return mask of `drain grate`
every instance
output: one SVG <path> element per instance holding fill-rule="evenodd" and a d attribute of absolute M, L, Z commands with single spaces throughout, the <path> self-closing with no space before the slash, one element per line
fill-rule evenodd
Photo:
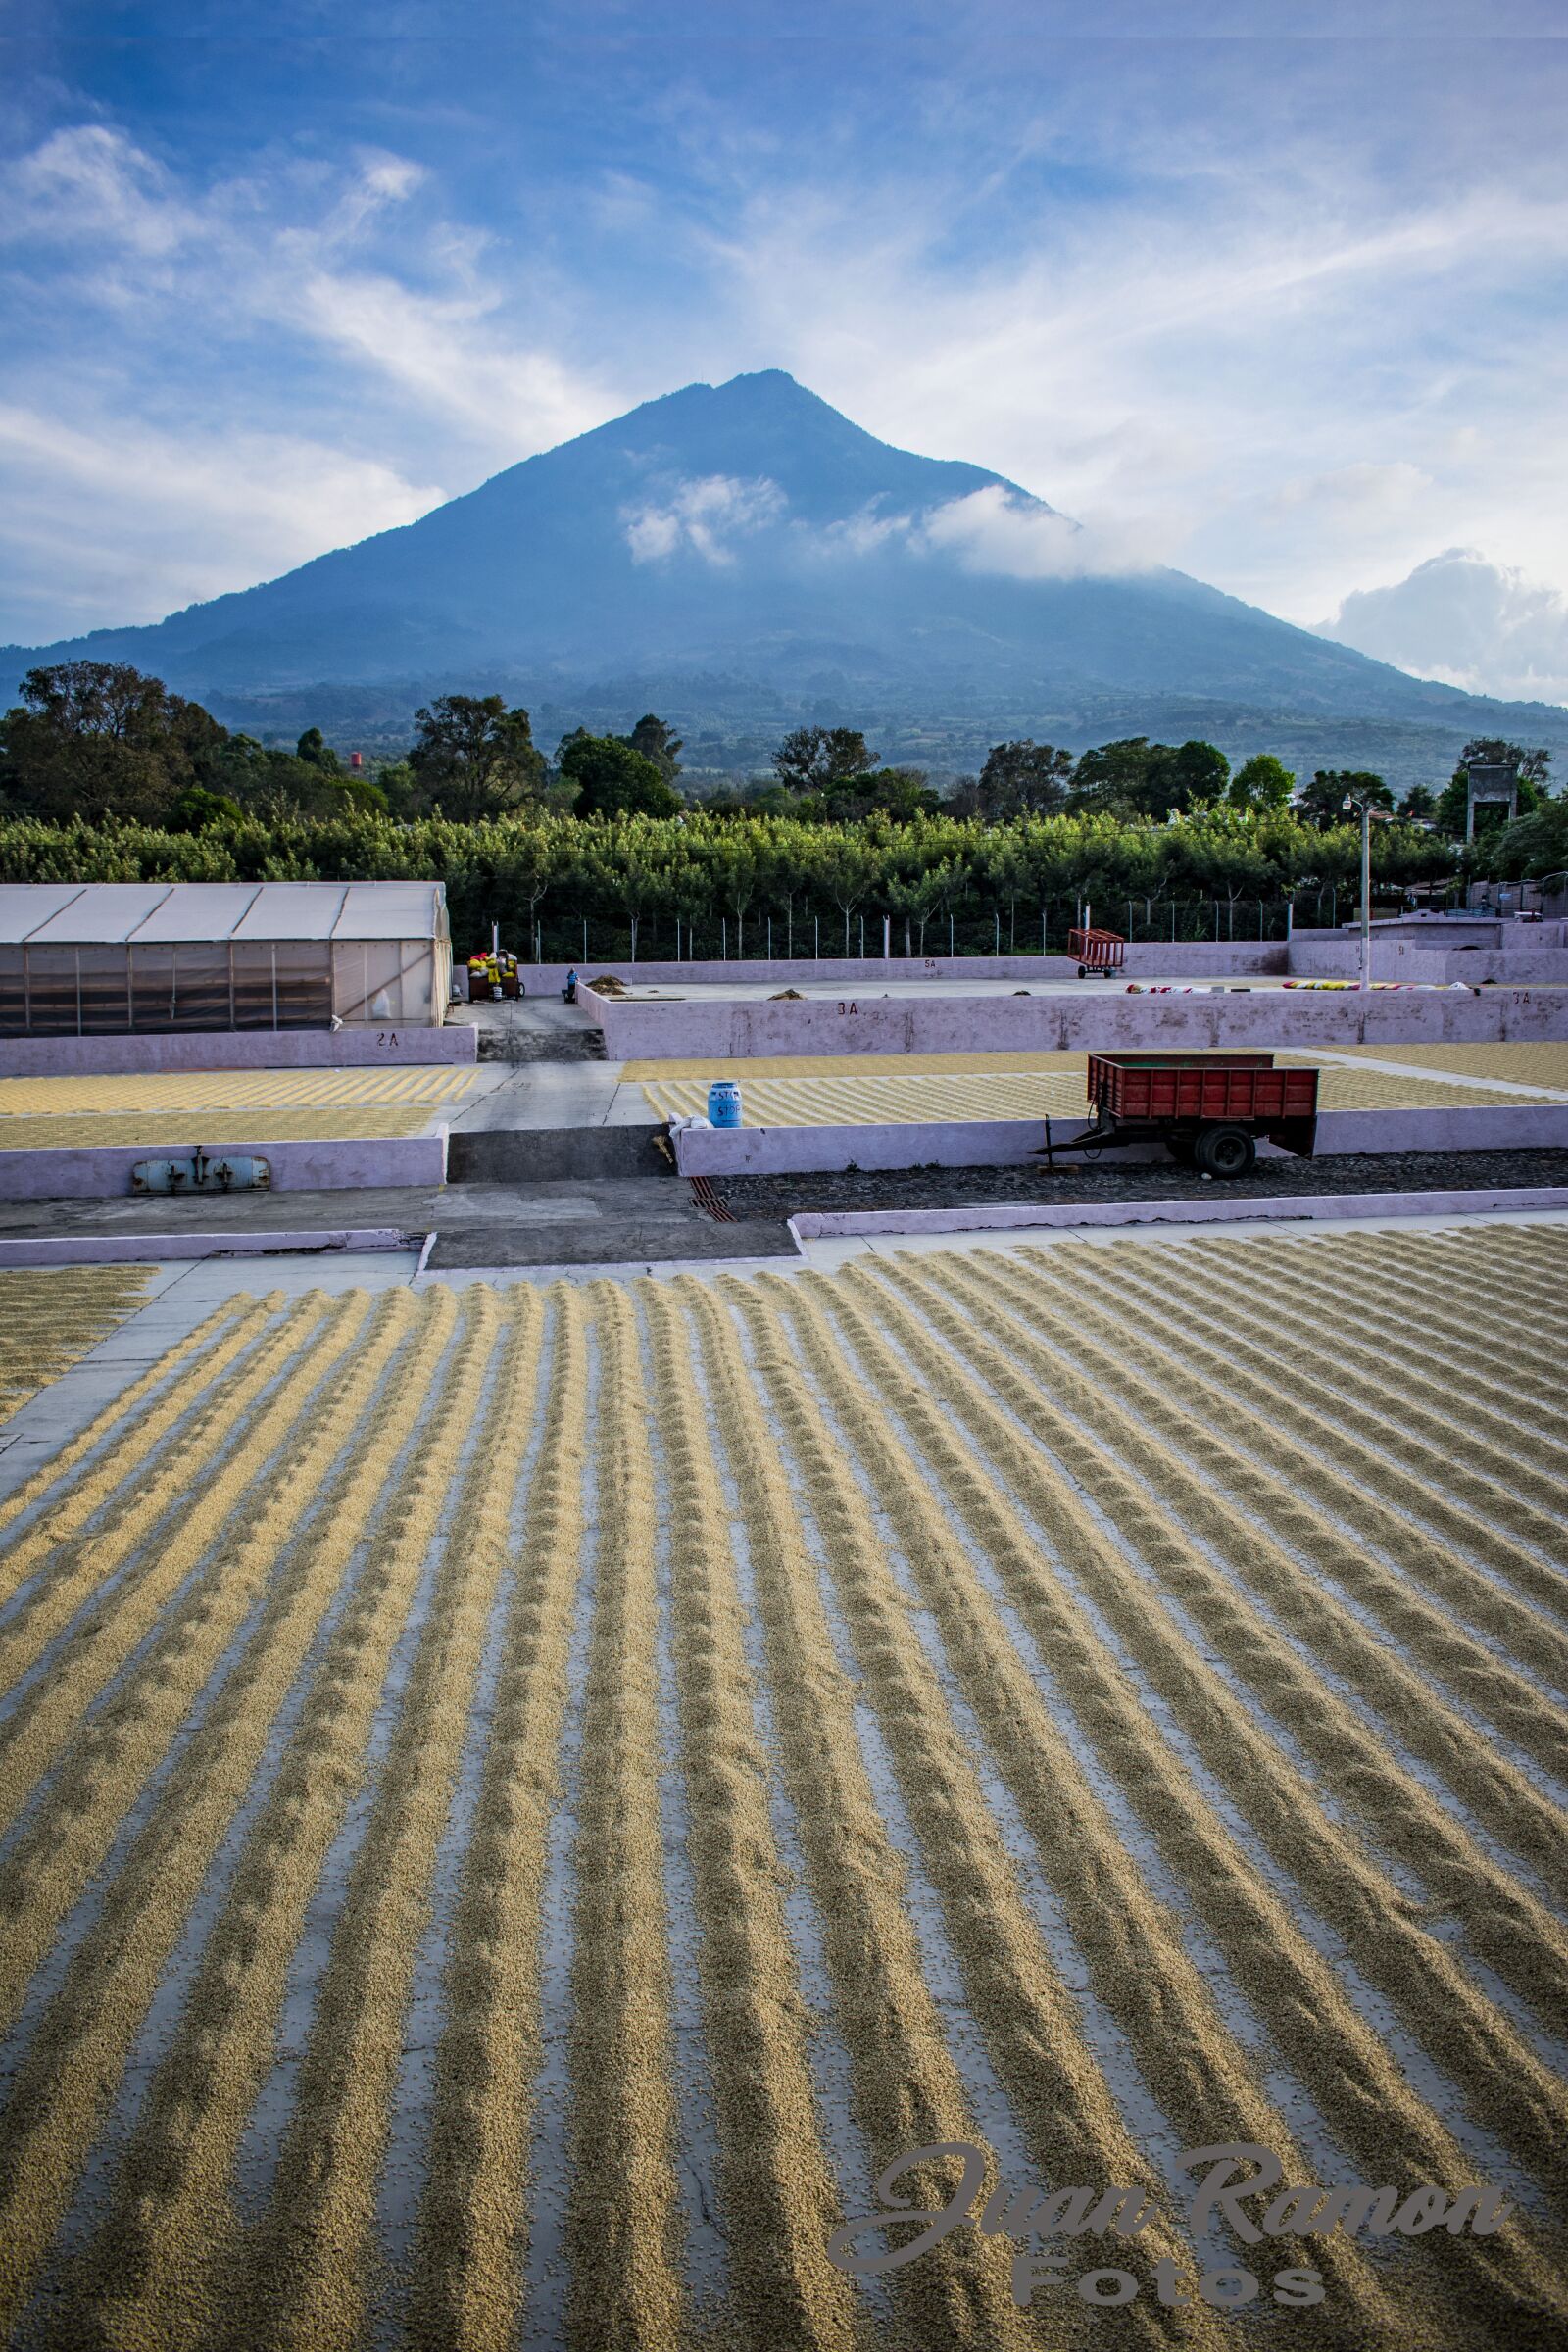
<path fill-rule="evenodd" d="M 722 1222 L 737 1222 L 726 1204 L 714 1190 L 710 1178 L 700 1175 L 689 1179 L 693 1198 L 698 1207 L 712 1220 Z"/>

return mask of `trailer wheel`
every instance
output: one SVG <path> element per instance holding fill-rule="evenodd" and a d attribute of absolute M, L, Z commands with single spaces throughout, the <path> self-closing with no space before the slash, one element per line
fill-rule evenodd
<path fill-rule="evenodd" d="M 1077 976 L 1081 979 L 1088 976 L 1088 967 L 1080 962 L 1077 972 Z"/>
<path fill-rule="evenodd" d="M 1256 1153 L 1255 1141 L 1250 1130 L 1238 1124 L 1217 1124 L 1200 1129 L 1194 1146 L 1194 1161 L 1200 1171 L 1219 1180 L 1236 1179 L 1250 1174 L 1255 1165 Z"/>

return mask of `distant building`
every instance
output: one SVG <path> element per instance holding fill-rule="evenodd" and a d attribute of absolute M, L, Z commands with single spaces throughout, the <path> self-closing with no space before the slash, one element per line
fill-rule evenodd
<path fill-rule="evenodd" d="M 1465 840 L 1474 840 L 1477 807 L 1504 807 L 1506 821 L 1511 821 L 1518 815 L 1518 771 L 1516 762 L 1478 759 L 1467 761 L 1467 797 Z"/>

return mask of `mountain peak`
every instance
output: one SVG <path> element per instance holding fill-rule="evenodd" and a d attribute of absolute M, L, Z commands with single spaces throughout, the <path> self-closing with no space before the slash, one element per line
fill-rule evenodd
<path fill-rule="evenodd" d="M 420 697 L 466 680 L 520 678 L 527 696 L 550 699 L 570 682 L 630 678 L 728 678 L 760 709 L 797 709 L 819 677 L 836 675 L 863 710 L 971 711 L 1020 732 L 1089 728 L 1067 714 L 1113 702 L 1150 732 L 1173 696 L 1188 710 L 1187 732 L 1209 723 L 1197 706 L 1227 705 L 1329 718 L 1349 712 L 1477 731 L 1462 695 L 1406 677 L 1168 572 L 1109 576 L 1085 563 L 1050 507 L 992 470 L 906 451 L 866 430 L 780 368 L 760 368 L 714 385 L 697 380 L 516 465 L 412 524 L 318 558 L 282 578 L 189 609 L 159 625 L 14 655 L 16 670 L 74 654 L 131 660 L 195 697 L 417 678 Z"/>

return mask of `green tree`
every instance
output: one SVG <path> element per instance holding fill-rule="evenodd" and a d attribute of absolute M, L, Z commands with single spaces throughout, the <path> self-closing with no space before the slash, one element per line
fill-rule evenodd
<path fill-rule="evenodd" d="M 66 818 L 78 812 L 152 820 L 165 816 L 187 786 L 213 783 L 214 759 L 231 738 L 204 708 L 169 692 L 163 682 L 126 664 L 74 661 L 26 672 L 20 702 L 0 718 L 0 791 L 12 807 L 45 817 Z"/>
<path fill-rule="evenodd" d="M 922 770 L 891 767 L 878 770 L 836 777 L 823 787 L 818 797 L 822 815 L 831 822 L 858 822 L 878 812 L 904 822 L 934 812 L 940 805 Z"/>
<path fill-rule="evenodd" d="M 1174 893 L 1187 888 L 1205 898 L 1224 899 L 1228 906 L 1230 934 L 1234 936 L 1235 908 L 1243 899 L 1262 899 L 1278 886 L 1277 864 L 1253 812 L 1224 806 L 1206 808 L 1167 829 L 1166 875 Z"/>
<path fill-rule="evenodd" d="M 510 823 L 494 864 L 497 911 L 490 919 L 501 920 L 501 906 L 508 908 L 514 929 L 519 910 L 524 918 L 521 929 L 525 952 L 531 947 L 540 906 L 551 890 L 563 880 L 571 867 L 571 846 L 567 827 L 534 819 Z"/>
<path fill-rule="evenodd" d="M 201 833 L 214 826 L 242 822 L 243 812 L 237 803 L 223 795 L 213 793 L 203 786 L 191 783 L 176 796 L 166 820 L 170 829 L 174 832 Z"/>
<path fill-rule="evenodd" d="M 814 858 L 814 880 L 843 914 L 844 925 L 844 954 L 850 955 L 851 915 L 864 901 L 878 879 L 880 860 L 876 858 L 859 833 L 847 828 L 830 830 L 821 836 Z"/>
<path fill-rule="evenodd" d="M 1542 799 L 1532 811 L 1489 837 L 1487 862 L 1490 871 L 1501 880 L 1539 878 L 1568 870 L 1568 795 Z"/>
<path fill-rule="evenodd" d="M 714 899 L 723 912 L 735 919 L 735 956 L 744 958 L 744 926 L 746 914 L 757 894 L 764 862 L 760 854 L 760 841 L 755 828 L 728 826 L 711 843 L 709 865 Z"/>
<path fill-rule="evenodd" d="M 296 749 L 296 759 L 335 776 L 341 771 L 337 752 L 325 744 L 321 728 L 313 725 L 300 736 Z"/>
<path fill-rule="evenodd" d="M 662 720 L 651 712 L 641 717 L 624 740 L 628 747 L 653 762 L 666 782 L 672 785 L 680 770 L 678 756 L 683 743 Z"/>
<path fill-rule="evenodd" d="M 1436 797 L 1428 785 L 1418 784 L 1411 787 L 1399 803 L 1397 812 L 1402 818 L 1422 820 L 1431 818 L 1437 805 Z"/>
<path fill-rule="evenodd" d="M 1054 746 L 1020 738 L 991 747 L 974 788 L 974 810 L 990 823 L 1023 814 L 1048 813 L 1065 806 L 1074 763 L 1071 753 Z"/>
<path fill-rule="evenodd" d="M 655 816 L 673 815 L 682 808 L 681 797 L 653 761 L 621 740 L 612 736 L 595 737 L 580 727 L 563 741 L 557 760 L 562 776 L 579 788 L 575 810 L 581 816 L 640 813 Z"/>
<path fill-rule="evenodd" d="M 1226 799 L 1234 808 L 1278 809 L 1289 805 L 1296 780 L 1295 775 L 1272 754 L 1256 754 L 1244 762 L 1231 778 L 1226 793 Z"/>
<path fill-rule="evenodd" d="M 1135 736 L 1091 749 L 1080 758 L 1073 776 L 1072 804 L 1084 809 L 1102 810 L 1127 817 L 1142 815 L 1159 819 L 1223 795 L 1229 776 L 1229 763 L 1216 746 L 1195 738 L 1176 748 Z"/>
<path fill-rule="evenodd" d="M 906 877 L 895 876 L 887 886 L 891 909 L 904 917 L 905 953 L 924 956 L 927 928 L 933 919 L 946 911 L 962 878 L 954 858 L 947 857 Z M 915 934 L 911 943 L 911 923 Z"/>
<path fill-rule="evenodd" d="M 407 759 L 422 801 L 453 817 L 472 819 L 513 808 L 538 795 L 547 773 L 544 758 L 532 742 L 529 713 L 521 708 L 508 710 L 501 696 L 447 695 L 416 712 L 416 740 Z"/>
<path fill-rule="evenodd" d="M 1436 828 L 1446 840 L 1464 841 L 1468 819 L 1469 764 L 1513 765 L 1517 778 L 1518 816 L 1522 818 L 1536 810 L 1549 796 L 1550 751 L 1544 749 L 1528 750 L 1500 739 L 1476 739 L 1467 744 L 1449 781 L 1438 799 L 1432 816 Z M 1487 831 L 1493 832 L 1495 820 L 1488 820 Z"/>
<path fill-rule="evenodd" d="M 1340 826 L 1346 819 L 1345 801 L 1347 797 L 1358 803 L 1364 798 L 1374 807 L 1393 811 L 1395 796 L 1386 781 L 1373 771 L 1318 770 L 1297 796 L 1296 807 L 1300 817 L 1324 830 Z"/>
<path fill-rule="evenodd" d="M 1137 737 L 1117 740 L 1086 750 L 1078 760 L 1072 780 L 1071 805 L 1079 810 L 1128 815 L 1141 808 L 1152 766 L 1171 747 L 1152 745 L 1147 737 Z"/>
<path fill-rule="evenodd" d="M 860 776 L 881 764 L 879 755 L 868 750 L 863 732 L 850 728 L 809 725 L 794 729 L 783 738 L 774 753 L 772 764 L 781 783 L 798 795 L 819 793 L 839 778 Z"/>
<path fill-rule="evenodd" d="M 602 887 L 606 884 L 627 918 L 631 957 L 636 959 L 643 916 L 670 898 L 672 877 L 662 858 L 665 827 L 646 816 L 628 815 L 591 829 L 591 852 Z"/>
<path fill-rule="evenodd" d="M 1200 803 L 1218 802 L 1225 794 L 1230 777 L 1229 760 L 1215 745 L 1202 739 L 1190 739 L 1177 748 L 1169 761 L 1158 763 L 1153 780 L 1153 797 L 1146 803 L 1148 814 L 1165 816 L 1172 808 L 1189 810 Z"/>
<path fill-rule="evenodd" d="M 975 861 L 975 877 L 982 890 L 1007 908 L 1006 954 L 1016 953 L 1016 910 L 1019 898 L 1033 893 L 1034 869 L 1026 840 L 1016 827 L 993 827 L 986 832 Z"/>

